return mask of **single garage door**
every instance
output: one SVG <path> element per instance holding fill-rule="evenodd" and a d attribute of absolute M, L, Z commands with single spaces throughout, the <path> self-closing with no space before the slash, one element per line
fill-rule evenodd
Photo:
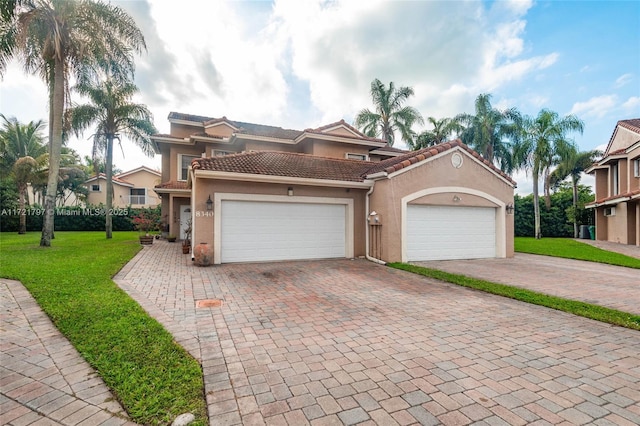
<path fill-rule="evenodd" d="M 341 204 L 287 203 L 269 202 L 235 201 L 222 201 L 221 232 L 221 263 L 236 262 L 338 258 L 346 258 L 346 231 L 345 227 L 346 213 L 346 206 Z"/>
<path fill-rule="evenodd" d="M 459 207 L 441 206 L 407 205 L 407 261 L 490 258 L 496 257 L 496 249 L 495 208 L 481 207 Z"/>

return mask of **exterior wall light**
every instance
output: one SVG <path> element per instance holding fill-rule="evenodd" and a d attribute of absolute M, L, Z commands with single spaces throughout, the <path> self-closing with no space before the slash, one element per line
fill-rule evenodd
<path fill-rule="evenodd" d="M 292 187 L 288 187 L 287 191 L 287 195 L 289 196 L 293 196 L 294 194 L 293 189 Z"/>
<path fill-rule="evenodd" d="M 508 203 L 505 208 L 506 210 L 506 214 L 509 215 L 513 215 L 514 213 L 515 208 L 513 203 Z"/>
<path fill-rule="evenodd" d="M 213 209 L 213 202 L 210 197 L 210 194 L 206 202 L 206 210 L 208 211 L 212 211 Z"/>
<path fill-rule="evenodd" d="M 454 195 L 453 200 L 453 202 L 457 203 L 461 201 L 461 197 L 457 196 L 459 195 Z"/>

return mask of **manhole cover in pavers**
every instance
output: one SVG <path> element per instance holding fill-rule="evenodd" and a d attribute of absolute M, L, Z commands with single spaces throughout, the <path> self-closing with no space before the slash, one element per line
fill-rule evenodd
<path fill-rule="evenodd" d="M 205 308 L 218 307 L 222 306 L 223 302 L 223 300 L 219 299 L 202 299 L 204 300 L 200 300 L 196 301 L 196 308 Z"/>

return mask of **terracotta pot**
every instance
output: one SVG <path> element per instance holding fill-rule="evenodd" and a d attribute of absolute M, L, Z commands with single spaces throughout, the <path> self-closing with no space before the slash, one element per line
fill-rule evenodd
<path fill-rule="evenodd" d="M 194 261 L 197 266 L 210 266 L 213 262 L 213 250 L 211 246 L 204 242 L 202 242 L 194 247 Z"/>
<path fill-rule="evenodd" d="M 183 244 L 182 249 L 183 254 L 187 254 L 190 253 L 190 245 L 184 245 Z"/>

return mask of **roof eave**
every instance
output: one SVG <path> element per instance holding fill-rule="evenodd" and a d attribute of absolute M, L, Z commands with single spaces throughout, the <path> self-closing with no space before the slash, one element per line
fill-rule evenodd
<path fill-rule="evenodd" d="M 202 178 L 226 180 L 267 183 L 295 184 L 309 186 L 321 186 L 328 187 L 369 189 L 374 183 L 369 180 L 365 180 L 361 182 L 357 181 L 350 181 L 326 179 L 317 179 L 275 175 L 269 175 L 229 172 L 195 169 L 194 172 L 194 179 Z"/>

